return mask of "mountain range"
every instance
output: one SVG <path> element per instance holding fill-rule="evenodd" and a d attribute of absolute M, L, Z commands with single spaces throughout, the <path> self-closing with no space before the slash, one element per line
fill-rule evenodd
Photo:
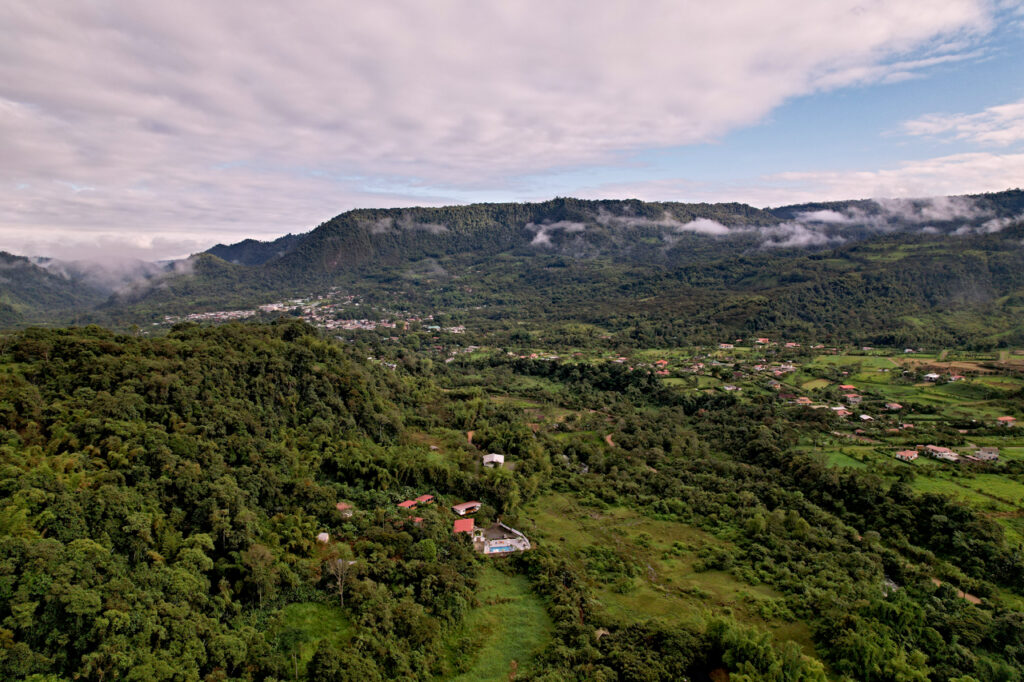
<path fill-rule="evenodd" d="M 0 324 L 10 327 L 41 323 L 96 322 L 120 325 L 153 321 L 166 314 L 223 309 L 340 287 L 377 305 L 453 311 L 493 322 L 525 315 L 593 323 L 615 331 L 661 328 L 668 338 L 772 329 L 789 331 L 843 329 L 873 338 L 883 335 L 909 339 L 938 334 L 989 344 L 1016 338 L 1024 281 L 1024 191 L 1017 189 L 992 194 L 916 199 L 835 201 L 759 209 L 740 203 L 701 204 L 560 198 L 538 203 L 479 204 L 434 208 L 362 209 L 345 212 L 303 234 L 290 234 L 268 243 L 251 240 L 217 246 L 177 263 L 137 264 L 113 274 L 85 266 L 3 254 L 0 264 Z"/>

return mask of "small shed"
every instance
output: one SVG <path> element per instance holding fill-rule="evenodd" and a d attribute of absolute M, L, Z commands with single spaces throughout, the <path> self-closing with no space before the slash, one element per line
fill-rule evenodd
<path fill-rule="evenodd" d="M 483 465 L 487 467 L 499 467 L 503 466 L 505 460 L 504 455 L 493 453 L 483 455 Z"/>
<path fill-rule="evenodd" d="M 317 542 L 324 544 L 328 543 L 330 539 L 330 534 L 326 532 L 322 532 L 317 535 Z"/>

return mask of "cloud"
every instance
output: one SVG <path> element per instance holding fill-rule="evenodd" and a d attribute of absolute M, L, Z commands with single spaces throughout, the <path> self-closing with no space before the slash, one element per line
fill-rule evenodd
<path fill-rule="evenodd" d="M 808 223 L 843 224 L 851 221 L 850 216 L 833 210 L 824 210 L 810 211 L 798 213 L 796 217 L 797 222 Z"/>
<path fill-rule="evenodd" d="M 676 232 L 691 232 L 708 235 L 724 235 L 729 233 L 729 228 L 722 224 L 714 220 L 703 218 L 698 218 L 683 224 L 678 225 L 674 228 Z"/>
<path fill-rule="evenodd" d="M 401 213 L 397 220 L 390 216 L 383 217 L 373 222 L 370 226 L 370 230 L 372 234 L 381 234 L 389 232 L 393 230 L 402 230 L 425 231 L 433 234 L 437 234 L 448 231 L 447 227 L 441 224 L 433 223 L 425 223 L 417 221 L 410 215 L 406 213 Z"/>
<path fill-rule="evenodd" d="M 919 0 L 836 0 L 826 3 L 768 0 L 729 7 L 651 0 L 641 11 L 625 0 L 594 1 L 584 13 L 574 4 L 545 2 L 483 3 L 466 0 L 342 4 L 311 1 L 296 7 L 272 3 L 250 3 L 244 12 L 229 4 L 183 0 L 174 4 L 54 2 L 2 4 L 0 12 L 0 226 L 12 230 L 96 229 L 167 232 L 185 227 L 210 233 L 210 244 L 239 235 L 295 232 L 353 206 L 437 205 L 472 192 L 511 187 L 530 174 L 619 161 L 625 152 L 710 141 L 761 120 L 789 99 L 822 90 L 899 78 L 950 60 L 972 58 L 975 40 L 993 28 L 996 9 L 984 0 L 947 0 L 924 11 Z"/>
<path fill-rule="evenodd" d="M 1005 146 L 1024 141 L 1024 98 L 1011 103 L 990 107 L 981 112 L 972 114 L 944 114 L 934 113 L 903 123 L 903 132 L 910 135 L 936 137 L 951 140 L 965 140 L 984 145 Z"/>
<path fill-rule="evenodd" d="M 798 248 L 820 246 L 826 246 L 846 242 L 845 238 L 839 235 L 830 235 L 798 222 L 787 222 L 774 226 L 751 228 L 763 239 L 762 246 L 769 248 Z"/>
<path fill-rule="evenodd" d="M 535 246 L 551 246 L 551 232 L 561 231 L 567 233 L 577 233 L 585 231 L 586 227 L 584 223 L 563 220 L 561 221 L 544 223 L 540 224 L 534 223 L 529 223 L 525 225 L 526 229 L 537 232 L 529 244 Z"/>
<path fill-rule="evenodd" d="M 729 233 L 729 228 L 714 220 L 699 218 L 685 223 L 673 217 L 665 211 L 660 218 L 651 218 L 642 216 L 622 215 L 615 215 L 603 209 L 599 209 L 596 219 L 599 224 L 632 227 L 650 227 L 671 229 L 675 232 L 692 232 L 704 234 L 720 235 Z"/>

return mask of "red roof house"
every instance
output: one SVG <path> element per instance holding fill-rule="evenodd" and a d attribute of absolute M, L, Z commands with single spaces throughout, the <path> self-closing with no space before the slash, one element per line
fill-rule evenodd
<path fill-rule="evenodd" d="M 428 494 L 424 494 L 416 498 L 415 502 L 419 504 L 430 504 L 434 502 L 434 497 Z"/>
<path fill-rule="evenodd" d="M 416 502 L 412 500 L 406 500 L 397 504 L 399 508 L 410 509 L 416 507 Z"/>
<path fill-rule="evenodd" d="M 472 533 L 474 529 L 474 519 L 469 518 L 467 519 L 458 519 L 454 521 L 453 530 L 453 534 L 460 533 Z"/>

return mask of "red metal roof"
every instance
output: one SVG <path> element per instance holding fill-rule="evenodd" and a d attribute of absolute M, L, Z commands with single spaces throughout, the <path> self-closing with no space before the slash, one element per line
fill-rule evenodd
<path fill-rule="evenodd" d="M 340 511 L 344 511 L 347 510 L 352 509 L 352 505 L 347 503 L 341 502 L 340 502 L 336 504 L 336 509 Z"/>
<path fill-rule="evenodd" d="M 416 502 L 412 500 L 405 500 L 405 501 L 398 503 L 398 507 L 403 508 L 413 508 L 416 506 Z"/>
<path fill-rule="evenodd" d="M 474 529 L 474 519 L 471 518 L 467 519 L 458 519 L 454 521 L 453 529 L 453 533 L 461 533 L 459 532 L 471 533 Z"/>
<path fill-rule="evenodd" d="M 424 494 L 416 498 L 415 502 L 420 503 L 428 503 L 433 501 L 434 497 L 428 494 Z"/>

